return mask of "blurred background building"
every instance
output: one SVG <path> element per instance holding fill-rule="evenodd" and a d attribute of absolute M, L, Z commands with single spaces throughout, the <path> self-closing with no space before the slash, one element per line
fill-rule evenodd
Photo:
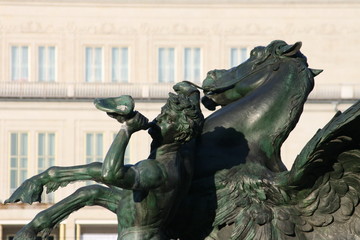
<path fill-rule="evenodd" d="M 0 202 L 4 201 L 24 180 L 54 165 L 69 166 L 102 160 L 120 125 L 96 109 L 92 103 L 94 98 L 118 96 L 124 94 L 132 95 L 136 100 L 136 108 L 151 120 L 158 114 L 173 84 L 184 79 L 200 83 L 208 71 L 214 69 L 230 68 L 239 64 L 247 58 L 249 52 L 254 46 L 266 45 L 277 38 L 291 43 L 303 41 L 302 51 L 308 58 L 309 66 L 325 70 L 316 79 L 316 86 L 309 99 L 297 128 L 292 133 L 282 149 L 283 160 L 289 168 L 302 147 L 316 131 L 327 123 L 337 110 L 343 110 L 360 97 L 360 69 L 358 65 L 360 38 L 360 2 L 355 0 L 179 0 L 0 0 Z M 51 234 L 54 240 L 103 240 L 116 239 L 116 216 L 100 207 L 87 207 L 70 216 Z M 47 196 L 42 204 L 0 205 L 0 239 L 10 240 L 17 230 L 33 218 L 35 214 L 70 194 L 86 183 L 76 183 Z M 148 156 L 150 139 L 145 131 L 134 135 L 127 150 L 127 160 L 133 163 Z"/>

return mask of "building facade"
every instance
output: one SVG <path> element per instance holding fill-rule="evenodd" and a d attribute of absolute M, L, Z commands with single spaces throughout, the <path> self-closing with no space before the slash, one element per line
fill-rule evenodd
<path fill-rule="evenodd" d="M 357 66 L 357 48 L 360 44 L 360 3 L 354 0 L 338 1 L 276 0 L 266 1 L 230 0 L 224 1 L 206 0 L 164 0 L 160 1 L 138 0 L 67 0 L 63 1 L 45 0 L 0 0 L 0 199 L 3 203 L 22 181 L 52 166 L 71 166 L 102 160 L 120 126 L 100 111 L 96 110 L 92 102 L 94 98 L 119 96 L 125 94 L 132 95 L 136 102 L 136 109 L 152 120 L 158 114 L 173 84 L 184 79 L 201 84 L 208 70 L 234 67 L 245 60 L 253 46 L 265 45 L 278 38 L 290 43 L 303 41 L 302 52 L 307 56 L 310 67 L 324 69 L 323 73 L 316 77 L 316 86 L 307 103 L 297 128 L 292 133 L 282 149 L 282 157 L 289 169 L 296 155 L 313 134 L 330 120 L 337 110 L 343 110 L 360 98 L 360 70 Z M 86 207 L 70 216 L 51 234 L 54 240 L 103 240 L 116 239 L 116 216 L 98 207 Z M 40 211 L 47 208 L 67 196 L 86 183 L 75 183 L 46 196 L 41 204 L 0 205 L 0 239 L 8 240 Z M 128 161 L 134 163 L 148 156 L 150 140 L 146 132 L 138 132 L 132 138 L 127 150 Z"/>

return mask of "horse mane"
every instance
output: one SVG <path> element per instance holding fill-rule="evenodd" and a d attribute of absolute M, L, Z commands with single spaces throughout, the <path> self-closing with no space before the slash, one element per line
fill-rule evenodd
<path fill-rule="evenodd" d="M 314 88 L 314 78 L 311 72 L 308 67 L 305 56 L 300 53 L 304 58 L 297 58 L 296 61 L 301 61 L 300 67 L 299 74 L 297 81 L 296 89 L 293 93 L 289 100 L 292 103 L 288 105 L 289 109 L 287 118 L 288 120 L 287 124 L 285 124 L 275 132 L 274 131 L 273 137 L 274 141 L 273 142 L 274 146 L 278 146 L 281 147 L 282 143 L 286 140 L 290 133 L 295 127 L 298 122 L 303 111 L 303 108 L 309 94 Z M 275 155 L 280 160 L 280 148 Z"/>

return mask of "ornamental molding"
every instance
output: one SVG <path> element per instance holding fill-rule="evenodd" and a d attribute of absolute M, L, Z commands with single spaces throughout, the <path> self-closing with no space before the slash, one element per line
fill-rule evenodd
<path fill-rule="evenodd" d="M 344 34 L 349 35 L 359 35 L 360 31 L 360 24 L 355 24 L 349 25 L 328 23 L 308 25 L 291 24 L 277 25 L 278 24 L 267 25 L 252 23 L 234 26 L 230 26 L 224 29 L 223 34 L 226 35 L 259 35 L 259 36 L 280 34 L 283 35 L 313 35 L 314 37 L 319 36 L 330 35 L 334 35 L 336 36 Z"/>
<path fill-rule="evenodd" d="M 360 24 L 350 24 L 324 23 L 308 25 L 292 24 L 278 24 L 274 23 L 265 25 L 258 23 L 226 24 L 221 24 L 205 25 L 207 24 L 197 25 L 182 23 L 168 23 L 156 24 L 144 23 L 129 25 L 123 23 L 119 24 L 106 22 L 102 22 L 91 25 L 78 24 L 74 22 L 66 22 L 60 25 L 44 23 L 44 22 L 29 21 L 21 24 L 6 24 L 0 21 L 0 32 L 5 33 L 31 33 L 46 34 L 50 33 L 67 34 L 74 34 L 105 35 L 131 35 L 135 36 L 140 35 L 202 35 L 210 36 L 212 35 L 229 36 L 237 36 L 251 35 L 258 36 L 282 34 L 301 34 L 318 36 L 325 35 L 359 35 L 360 31 Z"/>
<path fill-rule="evenodd" d="M 209 27 L 201 26 L 195 26 L 191 24 L 178 23 L 170 24 L 161 24 L 163 25 L 158 24 L 158 25 L 143 23 L 142 25 L 141 23 L 139 30 L 140 33 L 144 33 L 148 35 L 166 35 L 170 34 L 181 35 L 206 35 L 210 34 L 213 30 Z"/>

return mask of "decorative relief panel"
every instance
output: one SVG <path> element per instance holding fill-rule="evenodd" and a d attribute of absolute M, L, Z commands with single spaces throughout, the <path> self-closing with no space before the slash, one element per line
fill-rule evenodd
<path fill-rule="evenodd" d="M 183 23 L 163 24 L 157 24 L 143 23 L 131 26 L 105 22 L 92 25 L 79 25 L 74 22 L 65 22 L 63 25 L 49 24 L 42 22 L 30 21 L 16 25 L 0 22 L 0 31 L 4 33 L 70 33 L 85 34 L 108 35 L 168 35 L 172 34 L 177 35 L 233 35 L 257 35 L 262 36 L 266 35 L 287 34 L 305 34 L 328 35 L 354 34 L 358 35 L 360 32 L 360 24 L 347 24 L 325 23 L 308 25 L 288 23 L 276 24 L 271 24 L 265 25 L 261 23 L 223 24 L 208 24 L 196 25 Z"/>

